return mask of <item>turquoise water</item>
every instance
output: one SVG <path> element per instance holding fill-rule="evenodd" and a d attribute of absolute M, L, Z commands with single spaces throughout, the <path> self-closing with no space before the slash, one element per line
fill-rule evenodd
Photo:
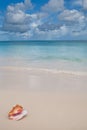
<path fill-rule="evenodd" d="M 24 42 L 26 41 L 15 42 L 9 41 L 11 42 L 0 42 L 0 66 L 15 66 L 32 67 L 48 68 L 62 70 L 85 71 L 87 71 L 87 42 L 85 41 L 30 41 Z"/>

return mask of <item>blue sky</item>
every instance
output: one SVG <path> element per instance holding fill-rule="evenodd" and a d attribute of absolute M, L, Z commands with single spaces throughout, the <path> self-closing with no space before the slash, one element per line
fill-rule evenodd
<path fill-rule="evenodd" d="M 4 0 L 0 0 L 0 39 L 1 41 L 6 40 L 87 40 L 87 0 L 5 0 L 5 2 L 2 1 Z"/>

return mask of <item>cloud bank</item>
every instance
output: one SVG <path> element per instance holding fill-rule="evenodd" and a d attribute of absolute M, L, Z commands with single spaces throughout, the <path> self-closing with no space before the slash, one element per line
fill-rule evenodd
<path fill-rule="evenodd" d="M 3 20 L 0 21 L 2 21 L 0 24 L 0 31 L 1 37 L 0 35 L 0 40 L 6 39 L 7 40 L 22 40 L 20 39 L 27 40 L 59 40 L 86 39 L 87 31 L 87 15 L 85 12 L 87 9 L 87 0 L 73 0 L 73 2 L 71 4 L 72 9 L 71 9 L 67 6 L 67 1 L 61 0 L 50 0 L 42 6 L 36 11 L 34 6 L 30 0 L 25 0 L 24 2 L 8 5 L 6 11 L 5 15 L 3 16 Z M 0 19 L 2 19 L 2 15 L 0 15 Z"/>

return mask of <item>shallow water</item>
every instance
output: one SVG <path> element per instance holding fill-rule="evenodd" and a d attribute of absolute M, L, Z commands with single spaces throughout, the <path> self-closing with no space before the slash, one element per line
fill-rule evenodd
<path fill-rule="evenodd" d="M 14 42 L 10 41 L 11 42 L 6 42 L 2 41 L 4 42 L 0 42 L 0 66 L 10 66 L 19 67 L 17 66 L 25 67 L 29 67 L 46 69 L 50 69 L 58 71 L 66 71 L 83 72 L 87 72 L 87 42 L 85 41 L 23 41 L 17 42 L 19 41 Z"/>

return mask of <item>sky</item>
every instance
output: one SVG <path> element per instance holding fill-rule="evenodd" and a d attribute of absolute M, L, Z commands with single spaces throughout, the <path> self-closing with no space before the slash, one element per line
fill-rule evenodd
<path fill-rule="evenodd" d="M 5 0 L 5 2 L 2 0 L 0 0 L 0 41 L 9 40 L 87 40 L 87 0 Z"/>

